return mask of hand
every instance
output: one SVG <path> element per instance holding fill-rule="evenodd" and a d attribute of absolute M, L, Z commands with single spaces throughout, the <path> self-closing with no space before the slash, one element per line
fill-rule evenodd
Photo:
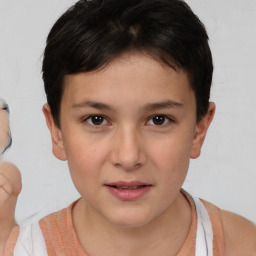
<path fill-rule="evenodd" d="M 17 225 L 15 221 L 15 210 L 17 199 L 22 187 L 21 180 L 21 176 L 19 171 L 17 167 L 10 163 L 5 162 L 0 164 L 0 255 L 3 255 L 5 244 L 8 238 L 13 227 Z"/>
<path fill-rule="evenodd" d="M 17 198 L 21 190 L 22 186 L 21 180 L 21 176 L 20 172 L 16 166 L 12 164 L 7 162 L 2 162 L 4 163 L 0 163 L 0 204 L 6 200 L 12 197 L 16 197 Z"/>
<path fill-rule="evenodd" d="M 16 166 L 10 163 L 5 162 L 1 163 L 0 161 L 0 255 L 3 255 L 4 248 L 7 240 L 13 227 L 16 226 L 15 217 L 15 210 L 17 199 L 22 187 L 21 178 L 20 172 Z M 11 144 L 11 135 L 9 125 L 9 110 L 8 106 L 4 101 L 0 99 L 0 160 L 1 156 Z"/>
<path fill-rule="evenodd" d="M 20 173 L 17 167 L 14 165 L 10 163 L 4 162 L 5 163 L 0 163 L 0 222 L 1 224 L 1 220 L 8 218 L 8 219 L 13 218 L 14 220 L 14 214 L 17 198 L 22 188 L 21 177 Z"/>
<path fill-rule="evenodd" d="M 9 126 L 9 110 L 8 106 L 4 101 L 0 99 L 0 155 L 10 146 L 11 142 L 11 136 Z"/>

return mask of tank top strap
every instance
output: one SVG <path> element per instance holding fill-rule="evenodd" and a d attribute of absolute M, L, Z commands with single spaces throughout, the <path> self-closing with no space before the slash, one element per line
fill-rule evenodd
<path fill-rule="evenodd" d="M 188 255 L 199 256 L 224 256 L 224 235 L 220 209 L 214 205 L 201 199 L 192 196 L 188 193 L 182 189 L 181 192 L 189 202 L 191 206 L 192 212 L 192 217 L 196 214 L 195 219 L 196 223 L 194 224 L 196 230 L 194 236 L 194 252 Z M 192 236 L 188 239 L 192 241 Z M 192 225 L 193 227 L 193 220 Z"/>
<path fill-rule="evenodd" d="M 66 255 L 73 256 L 88 256 L 80 244 L 78 239 L 73 225 L 72 216 L 72 208 L 77 201 L 73 202 L 68 208 L 63 209 L 58 212 L 53 213 L 47 216 L 40 220 L 39 224 L 43 234 L 45 240 L 48 256 L 62 256 Z"/>
<path fill-rule="evenodd" d="M 202 202 L 197 198 L 192 197 L 195 203 L 197 216 L 197 226 L 196 241 L 195 256 L 213 256 L 213 231 L 211 221 L 207 211 Z"/>
<path fill-rule="evenodd" d="M 225 249 L 224 234 L 222 221 L 220 209 L 214 205 L 201 199 L 200 200 L 205 207 L 207 211 L 210 218 L 211 223 L 212 227 L 213 235 L 213 256 L 224 256 L 225 254 Z"/>
<path fill-rule="evenodd" d="M 12 231 L 7 243 L 6 246 L 4 253 L 4 256 L 47 256 L 46 246 L 43 235 L 40 228 L 38 223 L 30 225 L 24 225 L 19 227 L 15 227 Z"/>
<path fill-rule="evenodd" d="M 18 238 L 20 231 L 20 226 L 15 226 L 12 230 L 6 243 L 4 251 L 3 256 L 12 256 L 14 255 L 14 251 Z"/>

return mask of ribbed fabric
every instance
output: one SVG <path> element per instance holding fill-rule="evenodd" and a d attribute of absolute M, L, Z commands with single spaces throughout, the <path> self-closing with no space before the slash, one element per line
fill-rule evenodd
<path fill-rule="evenodd" d="M 43 234 L 46 244 L 48 256 L 89 256 L 84 250 L 78 240 L 72 221 L 72 209 L 76 201 L 67 208 L 55 213 L 49 215 L 40 220 L 39 224 Z M 213 231 L 213 256 L 224 256 L 224 239 L 223 230 L 220 212 L 220 209 L 213 205 L 203 200 L 201 200 L 206 208 L 211 220 Z M 192 218 L 191 226 L 189 232 L 185 241 L 177 256 L 195 256 L 195 250 L 197 226 L 197 219 L 195 205 L 192 197 L 186 192 L 183 190 L 181 191 L 191 206 Z M 13 256 L 14 249 L 19 232 L 19 227 L 15 227 L 12 231 L 5 248 L 4 256 Z"/>
<path fill-rule="evenodd" d="M 225 254 L 225 247 L 223 227 L 222 223 L 220 210 L 219 208 L 204 200 L 200 199 L 203 203 L 210 217 L 211 223 L 212 223 L 213 233 L 213 255 L 216 256 L 224 256 Z"/>
<path fill-rule="evenodd" d="M 45 239 L 47 250 L 48 256 L 88 256 L 80 244 L 76 235 L 73 224 L 72 219 L 72 208 L 76 202 L 74 202 L 71 206 L 58 212 L 51 214 L 42 219 L 41 219 L 39 223 L 43 234 Z"/>
<path fill-rule="evenodd" d="M 12 230 L 10 235 L 9 236 L 9 237 L 5 246 L 5 248 L 3 256 L 13 256 L 14 254 L 14 250 L 18 237 L 20 229 L 20 227 L 19 226 L 15 226 Z"/>
<path fill-rule="evenodd" d="M 184 243 L 177 256 L 195 256 L 196 235 L 197 227 L 197 218 L 195 205 L 193 199 L 186 191 L 182 190 L 181 191 L 182 193 L 185 197 L 189 203 L 191 207 L 192 217 L 191 225 L 190 230 Z"/>

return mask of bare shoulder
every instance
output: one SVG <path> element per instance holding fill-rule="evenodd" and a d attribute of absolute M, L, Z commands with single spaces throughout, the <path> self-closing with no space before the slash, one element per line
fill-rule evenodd
<path fill-rule="evenodd" d="M 233 213 L 226 211 L 221 210 L 221 213 L 223 225 L 225 241 L 225 252 L 226 250 L 225 256 L 256 256 L 256 225 L 243 217 Z"/>

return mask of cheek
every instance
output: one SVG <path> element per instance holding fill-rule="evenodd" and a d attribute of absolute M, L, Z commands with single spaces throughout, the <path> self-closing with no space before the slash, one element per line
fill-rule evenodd
<path fill-rule="evenodd" d="M 95 162 L 95 160 L 99 155 L 100 147 L 99 143 L 96 143 L 87 135 L 78 130 L 78 131 L 74 129 L 76 131 L 71 131 L 65 133 L 68 134 L 72 134 L 72 136 L 68 137 L 63 137 L 64 149 L 66 153 L 68 162 L 69 162 L 71 166 L 75 165 L 80 168 L 84 166 L 86 166 L 90 167 L 91 164 Z"/>
<path fill-rule="evenodd" d="M 167 138 L 160 143 L 155 143 L 155 147 L 152 148 L 153 152 L 150 153 L 154 156 L 153 161 L 159 171 L 159 175 L 163 178 L 167 180 L 169 184 L 179 183 L 183 183 L 186 176 L 189 164 L 190 157 L 190 153 L 192 142 L 191 138 L 187 137 L 183 135 L 184 136 L 171 136 Z"/>
<path fill-rule="evenodd" d="M 74 183 L 79 191 L 81 187 L 88 186 L 100 181 L 100 173 L 101 167 L 104 162 L 106 155 L 104 148 L 101 143 L 93 143 L 88 140 L 82 140 L 78 138 L 76 140 L 73 136 L 71 143 L 65 143 L 65 149 L 67 156 L 68 163 L 72 179 L 73 179 Z"/>

